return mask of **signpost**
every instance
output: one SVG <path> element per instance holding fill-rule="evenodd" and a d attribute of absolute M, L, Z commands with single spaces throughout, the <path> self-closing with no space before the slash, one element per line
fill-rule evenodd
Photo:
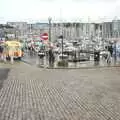
<path fill-rule="evenodd" d="M 48 33 L 44 33 L 40 35 L 40 39 L 43 40 L 48 40 Z"/>

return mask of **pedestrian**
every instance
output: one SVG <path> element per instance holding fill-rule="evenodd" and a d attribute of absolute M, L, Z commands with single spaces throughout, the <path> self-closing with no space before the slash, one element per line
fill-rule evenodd
<path fill-rule="evenodd" d="M 111 44 L 109 47 L 108 45 L 108 50 L 110 53 L 112 58 L 113 52 L 113 48 Z"/>
<path fill-rule="evenodd" d="M 117 51 L 116 47 L 117 49 L 116 43 L 116 41 L 113 45 L 113 53 L 114 63 L 116 63 L 117 59 Z"/>
<path fill-rule="evenodd" d="M 110 64 L 111 62 L 111 53 L 109 49 L 108 48 L 108 47 L 105 48 L 106 52 L 106 60 L 107 64 Z"/>
<path fill-rule="evenodd" d="M 100 59 L 100 50 L 99 46 L 96 46 L 94 49 L 94 63 L 95 65 L 99 65 Z"/>
<path fill-rule="evenodd" d="M 40 49 L 40 52 L 39 50 L 38 55 L 40 60 L 40 64 L 43 65 L 44 65 L 44 61 L 45 53 L 44 49 Z"/>
<path fill-rule="evenodd" d="M 112 63 L 113 50 L 113 48 L 111 44 L 109 47 L 108 45 L 108 50 L 110 53 L 110 59 Z"/>
<path fill-rule="evenodd" d="M 33 56 L 33 52 L 34 50 L 32 46 L 30 48 L 30 56 Z"/>
<path fill-rule="evenodd" d="M 0 58 L 2 61 L 3 57 L 3 48 L 0 44 Z"/>
<path fill-rule="evenodd" d="M 49 53 L 49 65 L 52 66 L 54 65 L 55 60 L 54 51 L 53 53 L 53 48 L 50 48 L 49 51 L 48 55 Z"/>
<path fill-rule="evenodd" d="M 3 53 L 3 60 L 6 64 L 7 60 L 7 48 L 8 47 L 4 46 Z"/>

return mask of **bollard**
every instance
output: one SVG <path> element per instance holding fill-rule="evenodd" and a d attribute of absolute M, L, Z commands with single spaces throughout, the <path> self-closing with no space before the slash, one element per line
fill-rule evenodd
<path fill-rule="evenodd" d="M 14 62 L 14 59 L 13 58 L 15 57 L 11 56 L 10 61 L 11 59 L 11 64 L 15 63 Z"/>
<path fill-rule="evenodd" d="M 45 67 L 48 67 L 47 55 L 46 57 L 45 55 Z"/>
<path fill-rule="evenodd" d="M 5 63 L 7 62 L 6 57 L 6 55 L 3 55 L 3 59 Z"/>
<path fill-rule="evenodd" d="M 38 55 L 36 58 L 36 65 L 40 65 L 40 57 Z"/>

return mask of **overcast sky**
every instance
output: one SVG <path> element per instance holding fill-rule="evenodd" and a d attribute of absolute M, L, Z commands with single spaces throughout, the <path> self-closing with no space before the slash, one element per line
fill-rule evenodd
<path fill-rule="evenodd" d="M 25 21 L 30 22 L 47 21 L 48 17 L 51 16 L 53 20 L 54 21 L 58 20 L 57 21 L 61 20 L 66 21 L 88 21 L 88 17 L 89 17 L 89 21 L 94 21 L 103 20 L 103 18 L 107 20 L 109 20 L 115 17 L 116 15 L 119 19 L 120 17 L 120 0 L 0 0 L 0 23 L 2 23 L 8 21 Z"/>

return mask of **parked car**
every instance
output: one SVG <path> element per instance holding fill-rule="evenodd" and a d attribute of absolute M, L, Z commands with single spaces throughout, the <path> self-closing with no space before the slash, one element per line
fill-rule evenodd
<path fill-rule="evenodd" d="M 62 59 L 62 56 L 64 60 L 68 60 L 68 55 L 62 54 L 64 55 L 60 54 L 59 57 L 59 59 Z"/>
<path fill-rule="evenodd" d="M 70 56 L 69 59 L 70 62 L 76 62 L 85 61 L 89 61 L 90 59 L 90 54 L 86 53 L 81 53 L 78 55 L 74 56 Z"/>
<path fill-rule="evenodd" d="M 61 54 L 59 53 L 61 52 L 59 47 L 55 47 L 57 48 L 54 48 L 54 52 L 57 54 Z"/>

